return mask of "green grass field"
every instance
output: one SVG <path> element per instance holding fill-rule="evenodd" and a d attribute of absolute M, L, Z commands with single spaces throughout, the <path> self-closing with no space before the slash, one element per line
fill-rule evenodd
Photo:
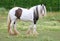
<path fill-rule="evenodd" d="M 31 36 L 33 35 L 28 36 L 25 34 L 30 24 L 28 21 L 27 23 L 25 22 L 20 21 L 20 23 L 18 20 L 17 27 L 17 28 L 20 33 L 19 35 L 15 36 L 16 35 L 13 36 L 9 35 L 7 29 L 7 12 L 4 13 L 0 13 L 0 41 L 60 41 L 60 20 L 59 22 L 60 18 L 60 12 L 48 12 L 46 17 L 42 18 L 44 19 L 39 19 L 37 23 L 37 30 L 39 34 L 38 36 Z"/>

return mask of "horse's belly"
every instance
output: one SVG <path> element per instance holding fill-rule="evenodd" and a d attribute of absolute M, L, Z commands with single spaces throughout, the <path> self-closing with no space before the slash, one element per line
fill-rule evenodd
<path fill-rule="evenodd" d="M 31 14 L 23 13 L 20 18 L 21 20 L 26 21 L 33 21 L 33 14 Z"/>

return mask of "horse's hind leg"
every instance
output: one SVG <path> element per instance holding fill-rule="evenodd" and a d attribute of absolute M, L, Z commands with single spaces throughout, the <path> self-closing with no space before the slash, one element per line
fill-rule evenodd
<path fill-rule="evenodd" d="M 14 33 L 12 30 L 13 25 L 14 21 L 12 20 L 11 19 L 10 27 L 9 34 L 13 35 Z"/>
<path fill-rule="evenodd" d="M 33 23 L 32 22 L 27 31 L 27 34 L 32 34 L 33 27 Z"/>
<path fill-rule="evenodd" d="M 16 28 L 16 21 L 14 21 L 14 33 L 15 35 L 19 34 L 19 33 Z"/>

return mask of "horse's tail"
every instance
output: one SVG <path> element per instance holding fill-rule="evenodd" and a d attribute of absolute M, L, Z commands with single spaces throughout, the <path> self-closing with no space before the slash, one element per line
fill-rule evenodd
<path fill-rule="evenodd" d="M 9 15 L 8 13 L 8 18 L 7 22 L 8 26 L 8 33 L 10 29 L 11 20 Z"/>

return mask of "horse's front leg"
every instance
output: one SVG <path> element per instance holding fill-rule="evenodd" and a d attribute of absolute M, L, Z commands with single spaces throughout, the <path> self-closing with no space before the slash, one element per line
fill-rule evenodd
<path fill-rule="evenodd" d="M 34 24 L 33 29 L 33 34 L 36 35 L 38 34 L 37 30 L 35 29 L 37 29 L 36 24 Z"/>
<path fill-rule="evenodd" d="M 37 29 L 36 25 L 37 21 L 37 19 L 34 19 L 34 20 L 33 24 L 34 22 L 33 30 L 33 34 L 36 35 L 38 34 L 37 30 L 35 29 Z"/>
<path fill-rule="evenodd" d="M 12 30 L 13 25 L 14 21 L 11 21 L 10 27 L 9 34 L 13 35 L 14 33 Z"/>

